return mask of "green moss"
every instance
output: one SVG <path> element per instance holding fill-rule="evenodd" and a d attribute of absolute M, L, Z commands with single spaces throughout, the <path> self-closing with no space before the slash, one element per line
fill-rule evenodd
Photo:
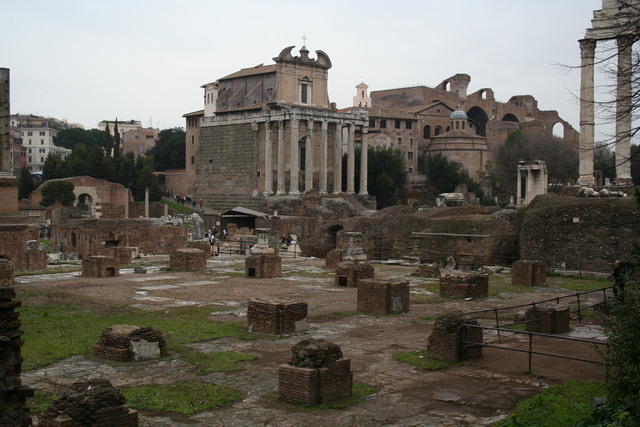
<path fill-rule="evenodd" d="M 66 265 L 68 266 L 50 268 L 41 270 L 18 270 L 15 272 L 15 276 L 23 276 L 42 275 L 47 274 L 66 273 L 70 272 L 81 271 L 81 266 L 77 265 Z"/>
<path fill-rule="evenodd" d="M 540 393 L 519 403 L 513 413 L 505 420 L 496 425 L 500 427 L 520 427 L 524 426 L 549 427 L 572 427 L 590 415 L 592 410 L 592 398 L 606 396 L 606 385 L 598 382 L 586 382 L 568 381 L 563 383 L 549 387 Z"/>
<path fill-rule="evenodd" d="M 201 214 L 201 212 L 190 207 L 176 203 L 172 201 L 168 200 L 162 200 L 161 203 L 169 207 L 169 214 L 181 213 L 182 214 L 191 214 L 196 213 Z"/>
<path fill-rule="evenodd" d="M 203 375 L 213 372 L 229 372 L 242 370 L 245 369 L 238 365 L 238 362 L 255 360 L 256 358 L 246 354 L 235 352 L 203 352 L 195 350 L 184 345 L 180 351 L 181 359 L 190 364 L 196 366 L 196 374 Z"/>
<path fill-rule="evenodd" d="M 27 405 L 29 408 L 31 413 L 36 415 L 41 414 L 47 410 L 48 408 L 59 396 L 53 394 L 37 392 L 27 400 Z"/>
<path fill-rule="evenodd" d="M 210 409 L 223 406 L 234 402 L 240 399 L 242 395 L 240 391 L 232 387 L 217 385 L 213 383 L 190 381 L 163 385 L 151 385 L 125 389 L 121 390 L 127 401 L 127 405 L 135 409 L 171 412 L 187 415 L 192 415 Z"/>
<path fill-rule="evenodd" d="M 429 358 L 427 353 L 424 349 L 419 351 L 412 351 L 393 355 L 393 359 L 401 362 L 410 364 L 423 369 L 431 371 L 440 370 L 455 364 L 459 362 L 449 362 L 437 360 Z"/>
<path fill-rule="evenodd" d="M 556 276 L 556 277 L 547 277 L 547 283 L 551 284 L 553 287 L 578 291 L 587 291 L 612 286 L 612 282 L 604 279 L 590 279 L 574 277 L 564 277 Z"/>

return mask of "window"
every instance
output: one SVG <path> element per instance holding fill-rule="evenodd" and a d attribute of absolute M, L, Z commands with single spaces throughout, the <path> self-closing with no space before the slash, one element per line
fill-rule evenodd
<path fill-rule="evenodd" d="M 261 175 L 261 171 L 259 170 L 257 170 L 257 177 L 260 177 Z"/>
<path fill-rule="evenodd" d="M 462 129 L 465 129 L 465 122 L 462 122 Z"/>
<path fill-rule="evenodd" d="M 44 153 L 47 151 L 44 149 L 39 149 L 39 153 Z"/>
<path fill-rule="evenodd" d="M 371 128 L 375 128 L 375 119 L 370 119 L 369 122 L 369 127 Z"/>
<path fill-rule="evenodd" d="M 31 139 L 28 141 L 29 145 L 31 145 L 32 144 L 32 140 Z"/>
<path fill-rule="evenodd" d="M 193 146 L 194 143 L 194 135 L 191 135 L 191 142 Z"/>
<path fill-rule="evenodd" d="M 28 137 L 29 136 L 32 136 L 32 132 L 27 132 Z"/>
<path fill-rule="evenodd" d="M 30 147 L 28 150 L 29 155 L 30 154 L 32 153 L 32 149 Z"/>
<path fill-rule="evenodd" d="M 408 160 L 413 160 L 413 152 L 409 151 L 407 154 L 408 158 Z"/>
<path fill-rule="evenodd" d="M 45 132 L 44 131 L 40 131 L 39 134 L 41 136 L 45 136 Z"/>
<path fill-rule="evenodd" d="M 428 139 L 431 138 L 431 128 L 429 125 L 425 125 L 423 129 L 423 137 L 424 139 Z"/>
<path fill-rule="evenodd" d="M 44 163 L 45 162 L 45 158 L 44 157 L 40 157 L 40 162 Z"/>
<path fill-rule="evenodd" d="M 364 89 L 362 92 L 362 97 L 366 96 L 365 95 Z"/>
<path fill-rule="evenodd" d="M 400 136 L 398 139 L 398 144 L 400 147 L 402 143 L 402 139 Z"/>
<path fill-rule="evenodd" d="M 401 127 L 401 121 L 399 120 L 395 120 L 395 127 L 396 129 L 400 129 Z"/>
<path fill-rule="evenodd" d="M 406 129 L 412 129 L 412 122 L 408 120 L 406 122 Z"/>
<path fill-rule="evenodd" d="M 442 132 L 442 128 L 439 126 L 438 125 L 435 129 L 435 136 L 437 136 L 441 134 Z"/>
<path fill-rule="evenodd" d="M 32 157 L 30 156 L 29 155 L 28 160 L 31 164 L 32 160 Z"/>
<path fill-rule="evenodd" d="M 380 128 L 386 128 L 386 121 L 385 119 L 381 119 L 380 122 Z"/>
<path fill-rule="evenodd" d="M 414 143 L 414 139 L 412 138 L 410 138 L 410 147 L 413 148 Z"/>
<path fill-rule="evenodd" d="M 413 168 L 409 168 L 408 171 L 410 173 L 414 172 L 413 171 Z"/>
<path fill-rule="evenodd" d="M 191 156 L 191 164 L 193 165 L 195 162 L 195 157 L 193 156 Z"/>
<path fill-rule="evenodd" d="M 308 101 L 309 95 L 308 93 L 309 89 L 309 85 L 307 84 L 301 84 L 300 89 L 300 100 L 302 104 L 308 104 L 309 99 Z"/>
<path fill-rule="evenodd" d="M 44 140 L 41 140 L 41 145 L 44 145 Z"/>

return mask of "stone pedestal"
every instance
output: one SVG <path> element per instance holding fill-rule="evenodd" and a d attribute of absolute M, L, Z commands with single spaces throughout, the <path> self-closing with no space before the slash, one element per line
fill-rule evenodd
<path fill-rule="evenodd" d="M 251 332 L 279 335 L 286 334 L 291 334 L 299 331 L 303 328 L 301 322 L 307 317 L 307 303 L 288 300 L 276 299 L 269 300 L 253 299 L 248 302 L 247 317 L 248 325 Z"/>
<path fill-rule="evenodd" d="M 511 271 L 511 280 L 513 285 L 526 286 L 539 286 L 544 285 L 546 280 L 547 266 L 543 261 L 531 260 L 518 260 L 512 264 Z"/>
<path fill-rule="evenodd" d="M 482 329 L 463 325 L 479 325 L 475 319 L 467 318 L 463 315 L 455 313 L 448 313 L 442 315 L 437 318 L 431 334 L 428 339 L 427 348 L 428 357 L 438 360 L 455 362 L 473 358 L 481 357 L 482 351 L 482 347 L 467 347 L 464 342 L 482 344 L 483 340 Z"/>
<path fill-rule="evenodd" d="M 325 265 L 328 270 L 334 271 L 339 263 L 341 263 L 343 259 L 343 255 L 345 251 L 344 249 L 334 249 L 329 251 L 325 257 Z"/>
<path fill-rule="evenodd" d="M 101 249 L 100 254 L 106 256 L 114 258 L 118 264 L 127 264 L 131 263 L 132 257 L 132 253 L 134 249 L 130 247 L 109 247 Z"/>
<path fill-rule="evenodd" d="M 336 266 L 335 279 L 335 286 L 341 286 L 356 287 L 361 279 L 370 279 L 375 277 L 375 269 L 369 264 L 365 262 L 344 261 Z"/>
<path fill-rule="evenodd" d="M 488 296 L 488 275 L 468 273 L 466 274 L 448 275 L 440 277 L 440 285 L 439 292 L 440 296 L 459 299 L 472 298 L 484 298 Z"/>
<path fill-rule="evenodd" d="M 16 215 L 19 213 L 18 202 L 18 187 L 17 178 L 10 176 L 0 176 L 0 215 Z"/>
<path fill-rule="evenodd" d="M 548 334 L 557 334 L 569 332 L 570 328 L 570 314 L 569 307 L 565 305 L 545 304 L 541 304 L 530 308 L 525 313 L 525 320 L 531 323 L 526 323 L 526 328 L 528 331 Z"/>
<path fill-rule="evenodd" d="M 435 278 L 440 277 L 441 273 L 438 265 L 436 264 L 430 264 L 420 264 L 415 272 L 410 275 L 417 277 L 431 278 Z"/>
<path fill-rule="evenodd" d="M 90 277 L 99 278 L 119 276 L 119 266 L 117 262 L 114 258 L 100 255 L 84 257 L 82 261 L 82 277 Z"/>
<path fill-rule="evenodd" d="M 381 315 L 405 313 L 409 311 L 409 282 L 404 280 L 382 279 L 364 279 L 359 281 L 357 292 L 357 309 L 361 312 L 367 312 Z"/>
<path fill-rule="evenodd" d="M 21 270 L 43 270 L 47 268 L 48 255 L 42 250 L 38 248 L 28 249 L 24 252 L 17 253 L 15 258 L 16 266 Z"/>
<path fill-rule="evenodd" d="M 93 348 L 93 354 L 102 357 L 109 359 L 123 362 L 154 359 L 167 356 L 168 354 L 167 344 L 161 332 L 151 327 L 145 327 L 141 328 L 133 325 L 117 325 L 104 329 L 98 341 Z"/>
<path fill-rule="evenodd" d="M 282 276 L 281 269 L 281 257 L 274 253 L 259 253 L 250 255 L 245 258 L 245 277 L 250 278 L 273 278 Z"/>
<path fill-rule="evenodd" d="M 189 248 L 193 248 L 202 250 L 207 256 L 208 258 L 211 254 L 211 245 L 209 241 L 207 240 L 200 240 L 196 241 L 188 241 L 186 247 Z"/>
<path fill-rule="evenodd" d="M 0 287 L 12 287 L 14 284 L 14 263 L 6 259 L 0 259 Z"/>
<path fill-rule="evenodd" d="M 194 271 L 205 270 L 207 267 L 207 254 L 200 249 L 190 248 L 181 248 L 183 249 L 178 249 L 170 253 L 170 270 L 175 271 Z"/>

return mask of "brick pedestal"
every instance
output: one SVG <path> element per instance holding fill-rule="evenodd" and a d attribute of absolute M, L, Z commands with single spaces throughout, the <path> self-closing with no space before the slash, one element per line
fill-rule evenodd
<path fill-rule="evenodd" d="M 296 332 L 296 322 L 300 322 L 307 317 L 307 303 L 287 300 L 271 300 L 253 299 L 248 302 L 247 316 L 248 324 L 250 331 L 260 333 L 281 335 L 282 334 L 290 334 Z"/>
<path fill-rule="evenodd" d="M 62 397 L 53 402 L 49 408 L 43 414 L 40 421 L 40 425 L 48 427 L 78 427 L 82 426 L 105 427 L 117 426 L 122 427 L 138 427 L 138 412 L 125 406 L 125 399 L 121 392 L 117 389 L 106 379 L 91 379 L 86 381 L 76 381 L 71 387 L 71 391 L 65 392 Z"/>
<path fill-rule="evenodd" d="M 356 287 L 360 280 L 374 278 L 375 274 L 375 270 L 370 264 L 363 262 L 344 261 L 336 266 L 335 279 L 335 286 L 341 286 Z"/>
<path fill-rule="evenodd" d="M 511 271 L 511 279 L 513 285 L 528 286 L 537 286 L 544 285 L 546 281 L 547 266 L 543 261 L 529 260 L 518 260 L 512 264 Z"/>
<path fill-rule="evenodd" d="M 43 270 L 47 268 L 47 264 L 48 258 L 47 254 L 43 250 L 39 249 L 28 249 L 24 252 L 20 252 L 16 254 L 16 266 L 21 270 Z"/>
<path fill-rule="evenodd" d="M 441 277 L 439 283 L 440 285 L 439 290 L 440 296 L 459 299 L 472 298 L 484 298 L 488 296 L 488 281 L 489 279 L 487 275 L 468 273 L 470 274 L 447 275 Z"/>
<path fill-rule="evenodd" d="M 100 252 L 100 254 L 106 256 L 114 258 L 118 264 L 127 264 L 131 263 L 132 257 L 132 253 L 134 249 L 130 247 L 111 247 L 109 248 L 103 248 Z"/>
<path fill-rule="evenodd" d="M 311 406 L 343 399 L 351 395 L 353 379 L 349 359 L 340 359 L 323 368 L 309 368 L 297 367 L 287 364 L 279 365 L 279 395 L 281 399 L 293 403 Z"/>
<path fill-rule="evenodd" d="M 410 275 L 417 277 L 431 278 L 435 278 L 440 277 L 440 270 L 438 264 L 420 264 L 416 270 Z"/>
<path fill-rule="evenodd" d="M 473 325 L 479 324 L 475 319 L 467 318 L 462 315 L 449 313 L 438 317 L 427 343 L 427 353 L 430 358 L 445 361 L 458 361 L 480 357 L 482 353 L 482 346 L 465 348 L 465 336 L 468 343 L 483 343 L 482 329 L 471 327 L 465 327 L 464 324 Z"/>
<path fill-rule="evenodd" d="M 187 248 L 193 248 L 202 250 L 207 256 L 208 258 L 211 254 L 211 245 L 208 240 L 199 240 L 197 241 L 191 241 L 187 242 Z"/>
<path fill-rule="evenodd" d="M 0 309 L 0 426 L 26 426 L 31 425 L 28 408 L 26 406 L 26 399 L 34 394 L 32 390 L 22 386 L 20 377 L 22 360 L 21 353 L 22 338 L 21 323 L 19 319 L 19 313 L 15 310 L 21 305 L 19 301 L 14 301 L 15 296 L 15 290 L 6 284 L 13 285 L 13 263 L 4 259 L 0 259 L 0 282 Z"/>
<path fill-rule="evenodd" d="M 525 313 L 525 321 L 534 321 L 530 323 L 526 323 L 526 329 L 529 331 L 550 334 L 558 334 L 570 331 L 570 316 L 569 307 L 565 305 L 545 304 L 541 304 L 530 308 Z"/>
<path fill-rule="evenodd" d="M 342 262 L 342 257 L 345 251 L 344 249 L 333 249 L 326 254 L 325 259 L 325 265 L 328 270 L 334 271 L 338 264 Z"/>
<path fill-rule="evenodd" d="M 245 259 L 245 277 L 252 278 L 273 278 L 282 276 L 281 269 L 281 259 L 279 255 L 274 253 L 258 253 L 249 255 Z"/>
<path fill-rule="evenodd" d="M 183 249 L 178 249 L 170 253 L 170 270 L 175 271 L 192 271 L 205 270 L 206 268 L 207 254 L 200 249 L 192 248 L 181 248 Z"/>
<path fill-rule="evenodd" d="M 111 257 L 100 255 L 84 257 L 82 261 L 82 277 L 91 277 L 98 278 L 119 276 L 119 266 L 116 260 Z"/>
<path fill-rule="evenodd" d="M 404 280 L 382 279 L 364 279 L 359 281 L 357 288 L 357 310 L 361 312 L 367 312 L 381 315 L 405 313 L 409 311 L 409 282 Z"/>
<path fill-rule="evenodd" d="M 117 325 L 104 329 L 98 341 L 93 348 L 93 354 L 102 357 L 113 360 L 124 362 L 132 361 L 136 359 L 136 354 L 134 350 L 135 342 L 158 343 L 159 353 L 160 358 L 168 355 L 168 351 L 166 342 L 160 331 L 150 327 L 145 327 L 141 328 L 133 325 Z"/>

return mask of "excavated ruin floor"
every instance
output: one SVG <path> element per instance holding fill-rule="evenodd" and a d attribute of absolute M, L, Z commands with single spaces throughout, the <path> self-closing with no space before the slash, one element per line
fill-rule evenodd
<path fill-rule="evenodd" d="M 144 310 L 162 310 L 168 307 L 191 306 L 212 306 L 211 320 L 245 320 L 247 299 L 255 297 L 286 297 L 307 302 L 309 306 L 308 328 L 306 332 L 276 339 L 266 337 L 248 341 L 230 338 L 190 344 L 199 351 L 236 351 L 255 356 L 256 360 L 240 363 L 245 370 L 228 373 L 214 373 L 198 378 L 192 366 L 175 357 L 164 360 L 112 365 L 75 356 L 23 375 L 23 382 L 44 392 L 58 392 L 75 380 L 82 378 L 105 377 L 119 388 L 199 379 L 233 386 L 245 393 L 242 400 L 224 408 L 203 412 L 190 417 L 164 413 L 142 412 L 142 426 L 185 425 L 245 426 L 260 425 L 280 426 L 307 425 L 327 426 L 384 425 L 421 426 L 430 425 L 461 426 L 489 425 L 511 411 L 519 400 L 537 393 L 548 384 L 567 379 L 604 380 L 603 370 L 595 365 L 543 357 L 534 358 L 533 375 L 527 375 L 527 354 L 485 349 L 482 358 L 439 371 L 430 372 L 393 360 L 394 354 L 424 349 L 435 318 L 439 313 L 451 310 L 467 311 L 530 302 L 575 292 L 556 288 L 536 288 L 524 293 L 505 293 L 482 300 L 412 304 L 410 314 L 378 317 L 356 314 L 356 289 L 334 287 L 332 273 L 324 269 L 324 260 L 308 258 L 283 258 L 283 278 L 271 279 L 247 279 L 243 278 L 244 258 L 238 255 L 209 259 L 207 272 L 190 273 L 165 271 L 155 268 L 144 276 L 125 269 L 120 277 L 99 279 L 77 277 L 69 273 L 19 277 L 17 287 L 28 290 L 52 289 L 61 294 L 128 305 Z M 269 396 L 277 392 L 277 367 L 289 359 L 291 345 L 310 337 L 327 339 L 340 345 L 345 356 L 351 359 L 355 380 L 373 386 L 376 392 L 357 404 L 343 410 L 319 410 L 299 412 Z M 411 281 L 412 299 L 430 294 L 422 285 L 431 280 L 409 276 L 416 266 L 375 265 L 377 277 L 402 277 Z M 536 350 L 590 358 L 600 357 L 590 346 L 538 339 Z M 521 348 L 528 344 L 526 336 L 487 333 L 484 341 Z M 601 326 L 574 323 L 571 335 L 583 338 L 604 339 Z M 167 264 L 166 258 L 154 258 L 156 268 Z M 492 325 L 492 319 L 480 319 L 483 324 Z"/>

